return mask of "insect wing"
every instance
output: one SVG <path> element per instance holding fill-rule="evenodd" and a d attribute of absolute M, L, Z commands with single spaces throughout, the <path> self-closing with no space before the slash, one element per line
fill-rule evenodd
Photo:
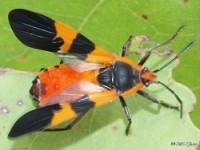
<path fill-rule="evenodd" d="M 116 93 L 113 91 L 104 91 L 100 93 L 95 93 L 88 95 L 86 95 L 82 97 L 75 102 L 69 103 L 60 104 L 56 104 L 39 108 L 34 110 L 30 111 L 19 118 L 13 126 L 8 136 L 10 137 L 14 137 L 21 136 L 21 135 L 35 131 L 40 131 L 44 130 L 50 126 L 54 126 L 75 117 L 80 113 L 88 110 L 94 107 L 97 107 L 105 104 L 109 102 L 117 97 Z"/>
<path fill-rule="evenodd" d="M 107 64 L 112 63 L 115 58 L 115 56 L 99 47 L 94 44 L 94 43 L 78 32 L 70 27 L 52 19 L 43 15 L 37 13 L 22 9 L 14 9 L 9 14 L 9 20 L 11 27 L 14 32 L 16 36 L 21 42 L 30 47 L 44 50 L 52 52 L 63 53 L 70 53 L 74 54 L 83 60 L 90 62 L 93 62 Z"/>

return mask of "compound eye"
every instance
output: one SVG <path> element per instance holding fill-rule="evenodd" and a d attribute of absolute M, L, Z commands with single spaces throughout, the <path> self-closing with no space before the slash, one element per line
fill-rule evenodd
<path fill-rule="evenodd" d="M 142 80 L 143 84 L 147 87 L 151 84 L 149 80 L 143 78 Z"/>

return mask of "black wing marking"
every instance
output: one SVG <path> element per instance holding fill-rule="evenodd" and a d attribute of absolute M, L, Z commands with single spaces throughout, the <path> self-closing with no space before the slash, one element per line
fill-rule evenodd
<path fill-rule="evenodd" d="M 49 125 L 54 114 L 54 111 L 60 110 L 61 108 L 59 104 L 55 104 L 55 105 L 48 106 L 46 107 L 42 107 L 38 109 L 33 110 L 25 114 L 17 120 L 15 124 L 13 126 L 8 136 L 9 137 L 15 137 L 20 136 L 27 133 L 35 131 L 40 131 L 45 129 Z"/>
<path fill-rule="evenodd" d="M 59 48 L 64 42 L 61 38 L 57 37 L 56 39 L 56 30 L 54 24 L 54 20 L 51 19 L 47 17 L 37 13 L 21 9 L 15 9 L 10 12 L 8 17 L 12 29 L 19 40 L 26 45 L 33 48 L 36 48 L 55 52 L 59 50 Z"/>

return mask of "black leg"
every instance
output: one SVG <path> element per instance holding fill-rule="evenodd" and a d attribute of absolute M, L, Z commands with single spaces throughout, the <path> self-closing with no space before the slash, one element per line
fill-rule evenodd
<path fill-rule="evenodd" d="M 179 106 L 174 106 L 164 102 L 160 100 L 158 100 L 154 97 L 147 93 L 141 90 L 140 89 L 137 93 L 151 101 L 155 103 L 161 104 L 162 106 L 173 109 L 179 110 Z"/>
<path fill-rule="evenodd" d="M 51 129 L 47 129 L 43 130 L 46 132 L 59 131 L 63 131 L 72 129 L 82 118 L 86 115 L 89 110 L 85 111 L 79 114 L 78 117 L 73 120 L 67 127 L 63 128 L 56 128 L 54 129 L 55 128 Z"/>
<path fill-rule="evenodd" d="M 122 49 L 121 56 L 122 56 L 126 57 L 127 55 L 127 51 L 128 51 L 132 41 L 133 36 L 130 36 L 129 38 L 123 46 Z"/>
<path fill-rule="evenodd" d="M 147 60 L 151 54 L 152 51 L 147 52 L 144 56 L 145 57 L 143 57 L 139 60 L 138 64 L 142 66 Z"/>
<path fill-rule="evenodd" d="M 120 100 L 121 103 L 127 118 L 128 122 L 128 124 L 125 131 L 126 135 L 128 135 L 130 127 L 132 122 L 130 113 L 127 105 L 123 97 L 121 96 L 119 96 Z"/>
<path fill-rule="evenodd" d="M 148 51 L 140 60 L 138 63 L 139 65 L 143 65 L 149 57 L 151 55 L 152 51 L 153 51 L 160 48 L 165 46 L 169 44 L 176 38 L 178 34 L 185 26 L 186 25 L 181 25 L 183 26 L 180 26 L 173 36 L 169 39 L 161 44 L 158 45 L 154 47 L 149 50 Z"/>
<path fill-rule="evenodd" d="M 141 48 L 142 43 L 145 42 L 150 43 L 148 44 L 153 45 L 153 48 L 151 48 L 145 52 L 148 52 L 142 57 L 138 63 L 139 65 L 143 65 L 149 57 L 154 50 L 161 48 L 169 44 L 176 38 L 178 34 L 185 26 L 186 25 L 181 25 L 183 26 L 180 26 L 173 36 L 169 39 L 161 44 L 159 44 L 155 46 L 154 47 L 155 43 L 150 40 L 147 36 L 130 36 L 129 38 L 123 46 L 122 49 L 121 56 L 125 57 L 133 53 L 136 53 L 137 55 L 137 51 L 134 51 L 130 50 L 130 47 L 133 40 L 135 40 L 139 42 L 139 43 L 138 47 Z"/>
<path fill-rule="evenodd" d="M 160 48 L 169 44 L 177 37 L 179 32 L 186 26 L 184 24 L 180 26 L 175 33 L 176 34 L 173 34 L 171 38 L 161 44 L 160 44 L 156 46 L 149 50 L 152 51 L 156 49 Z"/>
<path fill-rule="evenodd" d="M 182 118 L 183 110 L 183 104 L 181 100 L 175 92 L 166 85 L 160 81 L 155 81 L 154 83 L 160 84 L 167 89 L 167 90 L 173 94 L 179 103 L 180 105 L 179 109 L 180 111 L 180 118 Z"/>
<path fill-rule="evenodd" d="M 143 36 L 130 36 L 126 42 L 123 46 L 122 49 L 121 56 L 126 57 L 134 53 L 135 54 L 140 57 L 141 54 L 137 51 L 137 49 L 141 49 L 143 44 L 144 43 L 146 42 L 147 43 L 155 45 L 147 36 L 141 35 Z M 132 45 L 135 41 L 135 46 L 137 46 L 133 49 L 135 50 L 130 50 L 131 43 Z"/>

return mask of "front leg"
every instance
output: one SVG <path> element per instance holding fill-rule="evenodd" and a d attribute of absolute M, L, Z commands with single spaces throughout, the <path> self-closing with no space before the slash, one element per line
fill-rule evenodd
<path fill-rule="evenodd" d="M 159 56 L 163 56 L 170 55 L 174 51 L 167 47 L 168 43 L 169 44 L 177 37 L 179 33 L 185 26 L 186 25 L 181 25 L 177 30 L 170 38 L 161 44 L 154 42 L 148 37 L 144 35 L 140 36 L 130 36 L 129 38 L 123 46 L 122 49 L 121 56 L 127 57 L 128 56 L 134 53 L 135 54 L 138 56 L 139 56 L 140 59 L 138 63 L 139 65 L 143 65 L 148 59 L 152 52 Z M 157 51 L 158 50 L 161 48 L 162 48 L 166 51 L 162 53 Z M 144 51 L 145 55 L 143 57 L 142 54 Z M 143 46 L 144 44 L 148 44 L 144 46 Z"/>
<path fill-rule="evenodd" d="M 142 45 L 144 42 L 151 43 L 151 41 L 147 36 L 141 35 L 143 36 L 130 36 L 126 42 L 123 46 L 122 48 L 121 55 L 122 56 L 126 57 L 134 53 L 135 54 L 139 56 L 139 58 L 140 56 L 141 58 L 140 53 L 138 53 L 138 49 L 141 49 L 142 47 Z M 136 46 L 130 49 L 131 45 L 132 46 L 134 45 Z M 133 49 L 135 50 L 130 50 Z"/>

